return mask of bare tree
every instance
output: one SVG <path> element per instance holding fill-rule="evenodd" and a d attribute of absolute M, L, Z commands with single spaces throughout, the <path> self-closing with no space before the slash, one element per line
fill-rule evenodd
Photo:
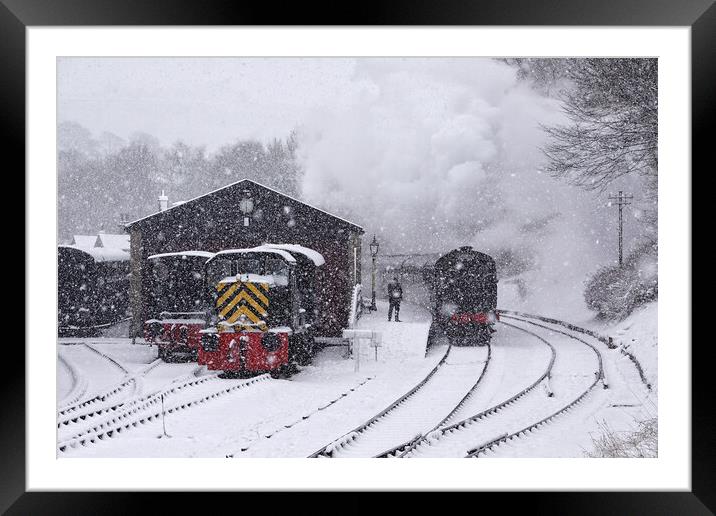
<path fill-rule="evenodd" d="M 568 82 L 567 71 L 578 59 L 574 58 L 497 58 L 497 60 L 505 63 L 515 68 L 517 72 L 517 78 L 529 82 L 533 88 L 542 93 L 549 96 L 559 96 L 561 92 Z"/>
<path fill-rule="evenodd" d="M 658 130 L 657 63 L 656 59 L 594 59 L 573 60 L 564 72 L 574 87 L 562 91 L 563 109 L 569 121 L 566 125 L 544 128 L 551 138 L 543 150 L 549 160 L 545 169 L 553 175 L 590 190 L 604 190 L 609 183 L 625 174 L 637 173 L 646 175 L 656 183 Z"/>
<path fill-rule="evenodd" d="M 99 142 L 93 138 L 91 132 L 78 123 L 66 122 L 58 125 L 58 209 L 60 241 L 68 242 L 75 233 L 94 233 L 103 227 L 110 232 L 116 230 L 121 213 L 127 213 L 134 219 L 156 212 L 156 197 L 163 189 L 172 201 L 190 199 L 243 178 L 253 179 L 292 195 L 297 195 L 301 172 L 296 155 L 298 140 L 294 132 L 284 139 L 275 139 L 266 145 L 262 142 L 246 140 L 223 146 L 212 155 L 207 155 L 204 147 L 178 142 L 163 148 L 157 138 L 145 133 L 133 133 L 128 142 L 110 133 L 101 134 Z"/>

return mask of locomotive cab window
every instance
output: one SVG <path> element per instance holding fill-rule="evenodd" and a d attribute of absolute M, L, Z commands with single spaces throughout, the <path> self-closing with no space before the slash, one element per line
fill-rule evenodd
<path fill-rule="evenodd" d="M 243 274 L 255 274 L 259 275 L 262 274 L 262 267 L 261 260 L 256 258 L 250 258 L 243 257 L 237 258 L 233 261 L 232 275 Z"/>
<path fill-rule="evenodd" d="M 214 286 L 225 278 L 232 276 L 232 260 L 229 258 L 220 257 L 213 260 L 210 263 L 207 267 L 206 274 L 206 279 L 210 286 Z"/>
<path fill-rule="evenodd" d="M 267 257 L 265 263 L 264 274 L 272 277 L 277 286 L 288 286 L 289 274 L 289 269 L 288 265 L 284 260 L 275 258 Z"/>

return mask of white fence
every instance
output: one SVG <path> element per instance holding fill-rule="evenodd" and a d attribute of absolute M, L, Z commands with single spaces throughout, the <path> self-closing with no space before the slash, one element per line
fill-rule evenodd
<path fill-rule="evenodd" d="M 348 340 L 350 344 L 350 351 L 355 363 L 354 371 L 359 372 L 362 346 L 365 342 L 369 346 L 374 348 L 375 358 L 376 362 L 378 359 L 378 349 L 382 344 L 382 333 L 372 330 L 364 330 L 348 329 L 343 331 L 343 338 Z"/>

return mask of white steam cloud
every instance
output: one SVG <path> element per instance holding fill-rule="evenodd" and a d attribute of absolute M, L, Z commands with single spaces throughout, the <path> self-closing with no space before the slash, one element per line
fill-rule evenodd
<path fill-rule="evenodd" d="M 364 226 L 369 239 L 376 232 L 385 252 L 444 252 L 461 245 L 470 245 L 500 258 L 528 281 L 522 293 L 540 303 L 562 290 L 581 304 L 582 280 L 599 263 L 604 263 L 603 248 L 605 225 L 599 220 L 597 208 L 604 203 L 595 197 L 538 172 L 544 158 L 539 149 L 546 136 L 538 124 L 553 124 L 561 118 L 558 101 L 541 96 L 517 80 L 513 68 L 492 59 L 420 59 L 361 59 L 356 62 L 352 86 L 338 105 L 325 105 L 311 113 L 302 126 L 300 151 L 304 170 L 303 197 Z"/>

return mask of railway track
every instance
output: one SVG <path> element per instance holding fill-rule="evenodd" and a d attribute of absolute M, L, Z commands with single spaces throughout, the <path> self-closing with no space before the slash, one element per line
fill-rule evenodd
<path fill-rule="evenodd" d="M 437 365 L 416 385 L 393 402 L 387 407 L 367 421 L 311 454 L 308 458 L 328 457 L 332 457 L 335 451 L 339 449 L 349 442 L 355 439 L 359 434 L 364 432 L 381 419 L 395 410 L 399 406 L 404 403 L 423 387 L 436 373 L 443 365 L 451 352 L 452 346 L 449 345 Z"/>
<path fill-rule="evenodd" d="M 234 383 L 227 387 L 223 386 L 218 389 L 209 389 L 205 392 L 182 399 L 178 394 L 189 387 L 194 387 L 211 382 L 215 383 L 220 379 L 215 375 L 196 379 L 176 385 L 117 407 L 113 411 L 106 413 L 107 417 L 92 422 L 87 426 L 64 438 L 58 440 L 57 449 L 59 453 L 64 453 L 72 449 L 89 446 L 106 439 L 111 439 L 124 432 L 152 422 L 164 415 L 182 411 L 255 384 L 271 380 L 270 375 L 264 374 L 255 377 Z"/>
<path fill-rule="evenodd" d="M 439 440 L 452 435 L 507 410 L 516 411 L 516 405 L 521 401 L 525 401 L 527 397 L 536 395 L 538 386 L 549 381 L 556 358 L 556 350 L 552 344 L 533 333 L 537 339 L 549 349 L 549 360 L 536 379 L 523 389 L 495 405 L 480 411 L 452 424 L 446 425 L 451 418 L 446 418 L 428 432 L 415 438 L 414 440 L 392 450 L 385 457 L 405 458 L 415 455 L 419 448 L 427 445 L 432 446 Z M 508 323 L 500 322 L 505 326 L 520 330 L 517 326 Z M 452 410 L 451 416 L 456 413 L 459 406 Z M 548 389 L 549 394 L 551 397 L 551 390 Z"/>
<path fill-rule="evenodd" d="M 85 377 L 81 375 L 77 367 L 69 360 L 65 357 L 63 353 L 59 352 L 58 355 L 58 359 L 66 368 L 72 379 L 72 386 L 70 390 L 58 403 L 59 406 L 70 406 L 78 402 L 85 395 L 88 388 L 88 383 Z"/>
<path fill-rule="evenodd" d="M 69 419 L 75 415 L 81 415 L 86 408 L 95 406 L 101 404 L 125 391 L 129 386 L 133 387 L 136 393 L 137 383 L 130 371 L 112 357 L 98 350 L 93 346 L 88 343 L 83 343 L 78 344 L 91 352 L 99 356 L 121 371 L 124 378 L 120 383 L 104 390 L 88 398 L 75 400 L 68 404 L 63 405 L 58 411 L 58 420 Z"/>
<path fill-rule="evenodd" d="M 517 430 L 510 433 L 506 433 L 500 436 L 467 451 L 466 458 L 474 458 L 508 441 L 523 438 L 527 436 L 534 431 L 554 420 L 556 418 L 568 412 L 585 399 L 601 381 L 605 390 L 609 387 L 605 377 L 602 357 L 598 349 L 592 344 L 581 338 L 561 330 L 555 329 L 519 316 L 505 315 L 504 313 L 501 317 L 506 317 L 554 332 L 562 334 L 587 346 L 595 353 L 598 363 L 598 370 L 595 375 L 594 381 L 575 397 L 565 405 L 537 421 L 531 423 Z"/>
<path fill-rule="evenodd" d="M 610 349 L 618 349 L 620 353 L 627 357 L 632 363 L 640 377 L 641 382 L 646 386 L 647 390 L 652 391 L 652 386 L 645 376 L 643 368 L 637 358 L 622 345 L 618 345 L 614 343 L 612 338 L 601 334 L 595 331 L 583 328 L 562 320 L 517 311 L 507 310 L 499 310 L 501 316 L 515 316 L 527 321 L 527 319 L 564 327 L 571 331 L 592 337 L 598 341 L 604 344 Z"/>
<path fill-rule="evenodd" d="M 376 458 L 382 458 L 393 457 L 406 454 L 414 448 L 419 443 L 426 439 L 426 437 L 452 419 L 455 415 L 475 393 L 483 380 L 488 369 L 492 355 L 492 347 L 489 343 L 487 346 L 487 356 L 485 365 L 474 383 L 467 392 L 445 417 L 442 419 L 428 431 L 420 433 L 410 440 L 383 452 L 377 455 Z"/>
<path fill-rule="evenodd" d="M 309 457 L 386 457 L 407 458 L 433 455 L 443 447 L 460 454 L 439 456 L 482 457 L 511 441 L 522 442 L 539 429 L 575 409 L 600 383 L 608 389 L 601 344 L 611 347 L 611 339 L 563 322 L 515 312 L 501 311 L 501 325 L 532 336 L 549 350 L 549 362 L 530 372 L 528 385 L 495 405 L 477 410 L 486 394 L 479 387 L 490 384 L 489 378 L 496 376 L 489 364 L 495 362 L 493 347 L 477 348 L 460 348 L 449 345 L 435 367 L 417 384 L 376 415 L 313 453 Z M 268 380 L 268 374 L 210 391 L 216 376 L 186 378 L 170 386 L 140 396 L 142 377 L 161 363 L 157 360 L 141 371 L 130 373 L 118 362 L 84 342 L 87 348 L 104 357 L 128 375 L 120 384 L 92 398 L 64 405 L 58 427 L 65 428 L 65 436 L 58 440 L 58 454 L 64 454 L 71 450 L 92 445 L 130 430 L 156 421 L 165 414 L 183 411 L 234 391 Z M 297 425 L 342 399 L 362 385 L 362 383 L 290 424 L 279 426 L 226 457 L 239 456 L 257 441 L 267 439 Z M 579 363 L 584 371 L 591 362 L 596 365 L 587 373 L 568 371 L 557 376 L 574 376 L 576 380 L 562 380 L 568 388 L 557 389 L 558 396 L 553 398 L 550 383 L 558 358 L 565 364 Z M 448 377 L 461 379 L 459 395 L 436 397 L 431 392 L 445 392 Z M 416 433 L 404 436 L 410 429 L 402 428 L 402 438 L 392 439 L 400 432 L 392 433 L 391 429 L 406 425 L 409 420 Z M 117 404 L 112 401 L 121 393 L 126 393 L 131 387 L 134 395 Z M 79 391 L 76 382 L 64 400 L 73 400 Z M 419 410 L 425 414 L 419 422 L 406 416 Z M 540 397 L 540 385 L 546 387 L 549 400 Z M 623 370 L 633 375 L 628 362 L 623 360 Z M 484 365 L 478 370 L 474 365 L 479 357 Z M 545 335 L 545 331 L 558 336 L 555 340 Z M 430 408 L 441 406 L 441 414 Z M 204 385 L 206 389 L 188 389 Z M 572 356 L 578 356 L 580 360 L 573 362 Z"/>
<path fill-rule="evenodd" d="M 65 414 L 62 418 L 58 418 L 57 428 L 72 427 L 78 425 L 88 424 L 97 418 L 104 417 L 123 409 L 127 409 L 139 403 L 141 403 L 162 392 L 169 393 L 174 393 L 191 386 L 211 380 L 216 380 L 217 374 L 208 375 L 202 379 L 198 379 L 197 372 L 202 369 L 197 367 L 192 373 L 174 381 L 169 387 L 163 387 L 145 395 L 132 397 L 115 404 L 96 405 L 92 405 L 89 411 L 77 413 Z M 157 367 L 162 364 L 162 360 L 155 360 L 142 370 L 134 375 L 139 380 Z"/>
<path fill-rule="evenodd" d="M 443 357 L 424 379 L 385 409 L 354 429 L 315 452 L 309 457 L 379 457 L 384 456 L 394 449 L 396 442 L 403 442 L 407 436 L 412 439 L 434 424 L 438 412 L 447 404 L 453 408 L 441 420 L 449 419 L 455 412 L 476 390 L 488 366 L 491 354 L 491 348 L 458 348 L 449 345 Z M 416 433 L 406 435 L 412 428 Z M 431 406 L 440 408 L 430 410 Z"/>
<path fill-rule="evenodd" d="M 155 369 L 165 364 L 161 359 L 156 359 L 143 368 L 137 371 L 129 371 L 126 367 L 109 355 L 99 350 L 87 342 L 77 343 L 84 348 L 99 356 L 111 364 L 123 374 L 123 378 L 116 384 L 104 389 L 90 397 L 83 398 L 87 390 L 87 381 L 75 370 L 76 374 L 85 385 L 84 392 L 79 396 L 72 396 L 69 402 L 64 403 L 58 411 L 58 428 L 82 420 L 115 410 L 142 394 L 144 388 L 143 384 L 146 377 Z M 121 402 L 112 403 L 114 399 L 120 396 L 124 396 Z M 60 360 L 67 364 L 66 358 L 60 353 Z M 131 393 L 127 392 L 131 386 Z"/>
<path fill-rule="evenodd" d="M 261 440 L 270 439 L 280 433 L 295 427 L 300 424 L 305 422 L 337 403 L 344 400 L 349 396 L 357 391 L 375 377 L 367 377 L 356 385 L 324 404 L 317 407 L 312 411 L 304 414 L 298 419 L 286 424 L 276 427 L 272 431 L 264 432 L 260 436 L 243 445 L 240 450 L 226 455 L 226 458 L 234 458 L 238 455 L 247 451 L 257 442 Z"/>
<path fill-rule="evenodd" d="M 552 354 L 550 361 L 542 374 L 527 387 L 505 400 L 489 408 L 451 425 L 438 428 L 412 445 L 391 455 L 398 457 L 435 456 L 440 454 L 440 450 L 449 450 L 450 456 L 477 457 L 509 440 L 525 438 L 532 432 L 568 411 L 580 402 L 601 382 L 607 387 L 600 353 L 593 345 L 564 332 L 556 331 L 587 346 L 597 356 L 597 369 L 594 374 L 594 380 L 566 403 L 553 407 L 541 408 L 539 403 L 530 403 L 530 399 L 538 395 L 537 386 L 551 378 L 557 353 L 554 345 L 536 333 L 520 326 L 508 323 L 503 320 L 500 323 L 528 334 L 550 347 Z M 501 315 L 523 323 L 532 323 L 521 318 Z M 554 329 L 535 323 L 536 325 L 555 333 Z M 464 445 L 471 440 L 480 444 L 469 446 Z"/>
<path fill-rule="evenodd" d="M 211 374 L 199 379 L 198 374 L 203 368 L 197 367 L 190 373 L 174 380 L 169 385 L 165 383 L 151 392 L 143 394 L 143 383 L 149 374 L 165 363 L 159 359 L 153 361 L 138 371 L 131 372 L 115 359 L 86 343 L 81 343 L 84 347 L 108 361 L 121 370 L 126 376 L 120 383 L 90 398 L 80 401 L 75 401 L 74 405 L 67 406 L 58 412 L 57 426 L 58 430 L 58 441 L 62 442 L 69 439 L 75 439 L 100 430 L 107 426 L 107 422 L 115 420 L 122 414 L 150 405 L 157 396 L 169 396 L 190 387 L 216 380 L 217 374 Z M 121 392 L 125 392 L 130 385 L 134 386 L 131 395 L 116 403 L 111 402 Z"/>

